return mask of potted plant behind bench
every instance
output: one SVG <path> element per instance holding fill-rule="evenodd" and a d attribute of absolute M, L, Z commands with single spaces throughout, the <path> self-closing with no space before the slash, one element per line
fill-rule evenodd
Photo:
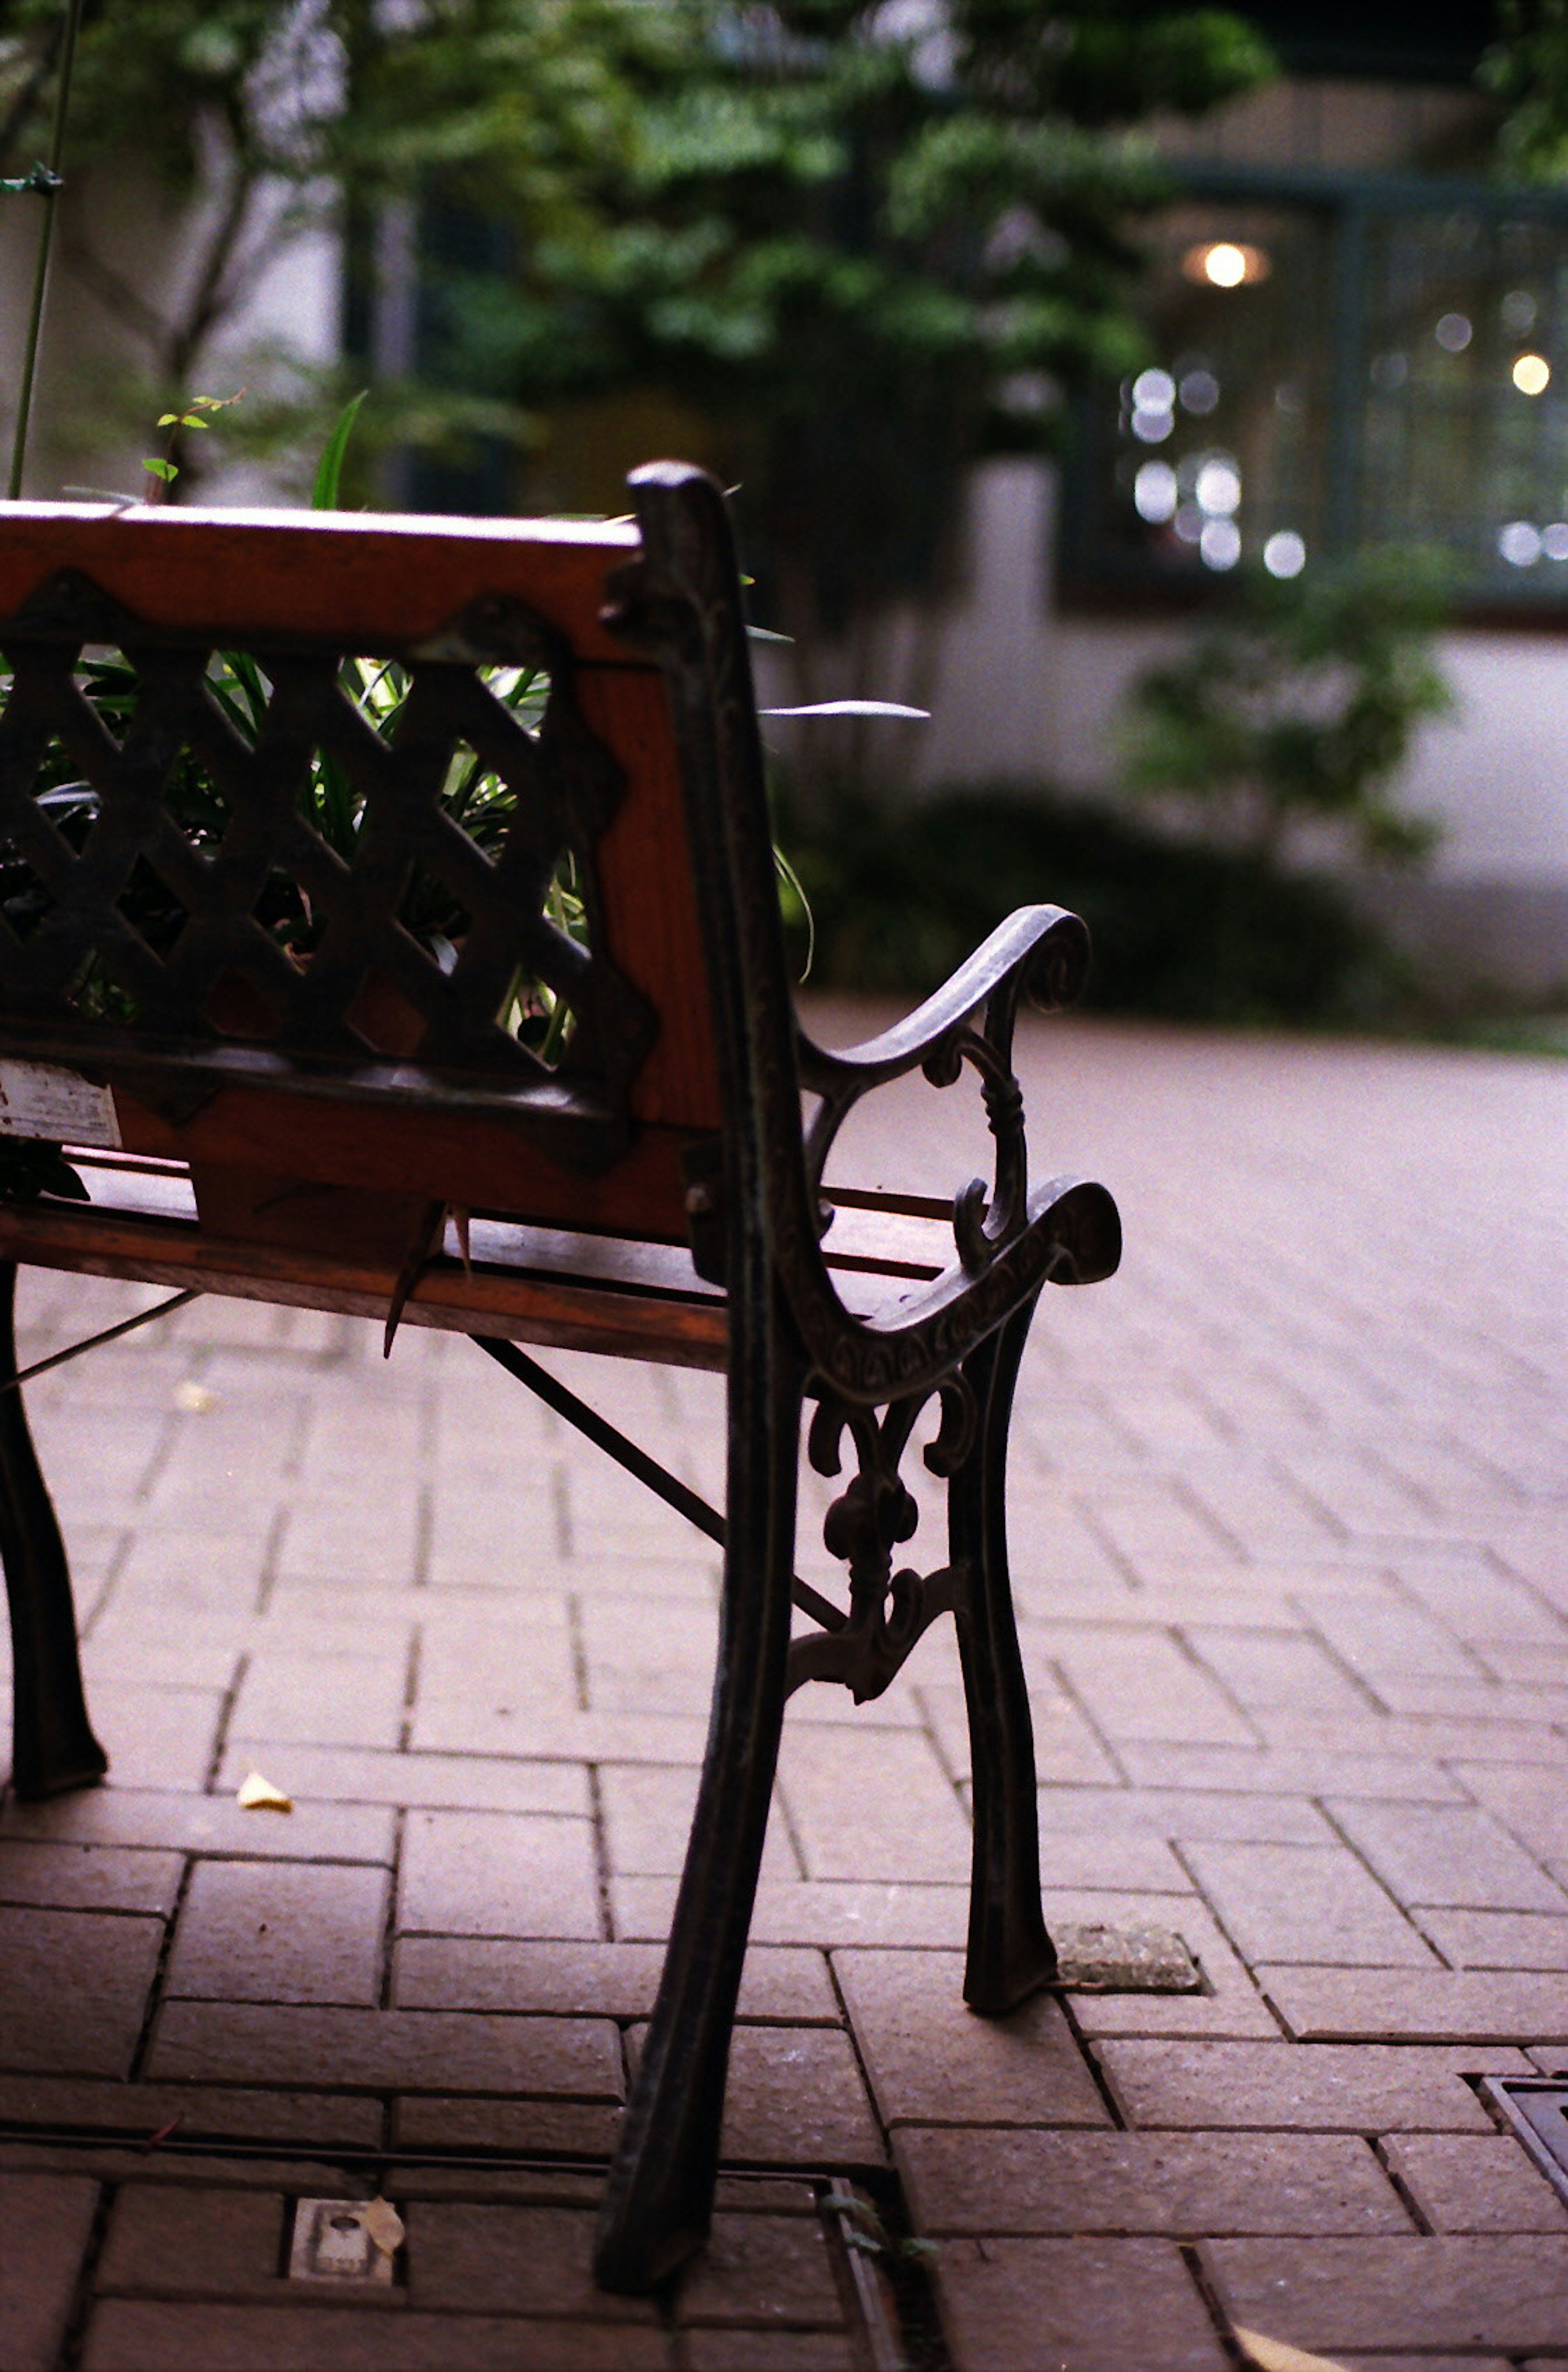
<path fill-rule="evenodd" d="M 877 1696 L 938 1615 L 955 1614 L 973 1744 L 975 1827 L 966 1999 L 999 2014 L 1055 1972 L 1040 1912 L 1032 1738 L 1007 1576 L 1004 1483 L 1011 1392 L 1040 1290 L 1109 1275 L 1121 1253 L 1116 1209 L 1103 1188 L 1067 1177 L 1031 1184 L 1011 1040 L 1020 997 L 1060 1006 L 1082 985 L 1088 941 L 1078 919 L 1047 905 L 1014 914 L 914 1016 L 860 1048 L 823 1050 L 796 1022 L 787 978 L 738 580 L 720 491 L 699 471 L 662 462 L 633 473 L 634 527 L 12 507 L 0 514 L 0 648 L 12 677 L 0 732 L 0 1087 L 11 1133 L 67 1146 L 93 1196 L 0 1205 L 0 1384 L 16 1375 L 7 1290 L 17 1260 L 447 1327 L 472 1334 L 726 1544 L 720 1645 L 707 1754 L 663 1981 L 609 2183 L 597 2269 L 611 2287 L 647 2287 L 700 2244 L 711 2211 L 727 2049 L 787 1693 L 811 1680 Z M 17 1650 L 16 1782 L 32 1795 L 80 1783 L 103 1768 L 80 1691 L 65 1559 L 14 1389 L 0 1392 L 0 1525 Z M 726 1506 L 721 1517 L 531 1366 L 523 1341 L 722 1368 L 728 1397 Z M 917 1071 L 936 1089 L 976 1081 L 994 1145 L 993 1173 L 938 1205 L 840 1175 L 838 1134 L 861 1098 Z M 809 1457 L 825 1474 L 854 1469 L 827 1517 L 825 1546 L 849 1570 L 847 1607 L 795 1576 L 796 1471 L 806 1407 Z M 940 1415 L 924 1463 L 947 1485 L 947 1538 L 924 1568 L 894 1565 L 917 1520 L 900 1466 L 927 1409 Z M 468 1242 L 447 1249 L 447 1212 L 471 1215 Z M 792 1643 L 792 1607 L 817 1626 Z"/>

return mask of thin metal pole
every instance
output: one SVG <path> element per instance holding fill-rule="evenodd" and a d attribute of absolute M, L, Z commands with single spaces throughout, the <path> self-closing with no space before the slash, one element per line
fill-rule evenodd
<path fill-rule="evenodd" d="M 108 1343 L 201 1296 L 199 1288 L 185 1289 L 150 1308 L 28 1366 L 0 1385 L 0 1393 L 14 1391 L 28 1381 L 93 1349 Z"/>
<path fill-rule="evenodd" d="M 723 1516 L 510 1341 L 474 1335 L 475 1343 L 647 1488 L 721 1547 L 726 1544 L 727 1529 Z M 843 1629 L 847 1619 L 843 1611 L 796 1576 L 791 1585 L 796 1604 L 829 1631 Z"/>
<path fill-rule="evenodd" d="M 60 173 L 81 0 L 66 0 L 66 19 L 59 68 L 47 182 L 41 192 L 44 213 L 40 237 L 29 318 L 19 390 L 9 479 L 8 500 L 19 500 L 23 480 L 37 358 L 45 304 L 55 211 L 60 191 Z"/>

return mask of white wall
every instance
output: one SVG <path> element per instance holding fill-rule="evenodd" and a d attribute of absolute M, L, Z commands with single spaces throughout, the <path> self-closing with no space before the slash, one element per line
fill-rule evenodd
<path fill-rule="evenodd" d="M 1399 789 L 1412 811 L 1435 817 L 1445 837 L 1424 876 L 1390 878 L 1372 888 L 1373 900 L 1414 944 L 1449 944 L 1460 967 L 1535 994 L 1568 979 L 1568 632 L 1457 630 L 1442 637 L 1439 657 L 1459 699 L 1457 713 L 1424 728 Z M 1063 616 L 1051 598 L 1052 478 L 1040 464 L 1012 460 L 989 464 L 974 479 L 966 587 L 949 614 L 933 696 L 933 724 L 918 738 L 920 782 L 1002 780 L 1114 798 L 1116 718 L 1129 680 L 1153 658 L 1179 649 L 1185 628 L 1138 615 Z"/>

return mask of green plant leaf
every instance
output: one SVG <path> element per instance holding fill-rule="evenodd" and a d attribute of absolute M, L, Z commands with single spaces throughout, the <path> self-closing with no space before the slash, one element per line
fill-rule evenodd
<path fill-rule="evenodd" d="M 344 406 L 333 426 L 319 461 L 311 491 L 310 507 L 315 510 L 330 511 L 338 508 L 341 480 L 347 445 L 359 412 L 370 390 L 366 390 L 359 392 Z"/>
<path fill-rule="evenodd" d="M 172 483 L 180 473 L 178 465 L 160 458 L 144 457 L 142 466 L 145 471 L 166 483 Z"/>

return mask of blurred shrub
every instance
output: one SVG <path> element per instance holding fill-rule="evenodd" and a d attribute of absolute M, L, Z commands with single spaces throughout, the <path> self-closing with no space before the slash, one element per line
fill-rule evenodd
<path fill-rule="evenodd" d="M 952 789 L 896 816 L 868 802 L 842 797 L 809 820 L 785 794 L 780 801 L 779 833 L 810 905 L 815 941 L 810 978 L 823 984 L 922 994 L 935 985 L 1013 907 L 1040 900 L 1081 913 L 1096 944 L 1086 1008 L 1192 1020 L 1255 1024 L 1372 1023 L 1396 1017 L 1412 993 L 1407 968 L 1338 884 L 1318 876 L 1276 873 L 1263 857 L 1174 838 L 1136 817 L 1012 788 Z"/>
<path fill-rule="evenodd" d="M 1249 850 L 1267 866 L 1280 866 L 1305 833 L 1366 864 L 1411 864 L 1431 852 L 1439 827 L 1401 808 L 1395 795 L 1398 777 L 1423 724 L 1449 711 L 1454 696 L 1435 660 L 1433 639 L 1447 615 L 1446 572 L 1439 555 L 1390 549 L 1309 565 L 1295 577 L 1242 576 L 1175 659 L 1145 669 L 1132 687 L 1123 726 L 1123 774 L 1129 789 L 1163 797 L 1225 846 Z"/>

